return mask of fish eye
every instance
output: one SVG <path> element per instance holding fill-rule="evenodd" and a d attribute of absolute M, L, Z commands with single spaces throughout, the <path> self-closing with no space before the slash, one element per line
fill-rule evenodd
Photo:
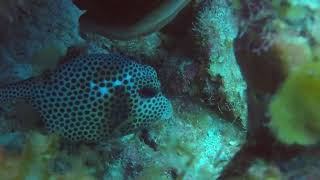
<path fill-rule="evenodd" d="M 158 90 L 154 88 L 150 87 L 144 87 L 138 90 L 139 95 L 143 98 L 151 98 L 155 96 L 156 96 L 156 95 L 158 92 Z"/>

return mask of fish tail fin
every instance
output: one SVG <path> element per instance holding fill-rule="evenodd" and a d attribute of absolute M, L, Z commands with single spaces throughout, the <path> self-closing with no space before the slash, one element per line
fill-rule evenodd
<path fill-rule="evenodd" d="M 18 99 L 27 99 L 31 97 L 32 97 L 33 86 L 32 79 L 33 78 L 21 81 L 0 87 L 0 104 L 12 101 Z"/>

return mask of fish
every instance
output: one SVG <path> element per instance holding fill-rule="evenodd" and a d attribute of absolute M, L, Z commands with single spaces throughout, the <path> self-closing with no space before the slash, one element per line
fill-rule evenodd
<path fill-rule="evenodd" d="M 4 86 L 0 88 L 0 103 L 4 103 L 16 99 L 22 99 L 36 109 L 40 114 L 45 126 L 49 133 L 55 133 L 65 139 L 75 142 L 98 142 L 109 138 L 120 137 L 150 127 L 156 120 L 166 120 L 171 118 L 173 113 L 171 101 L 165 97 L 161 90 L 161 85 L 156 73 L 155 69 L 150 66 L 141 64 L 130 58 L 116 54 L 90 54 L 80 56 L 66 62 L 50 72 L 25 80 Z"/>

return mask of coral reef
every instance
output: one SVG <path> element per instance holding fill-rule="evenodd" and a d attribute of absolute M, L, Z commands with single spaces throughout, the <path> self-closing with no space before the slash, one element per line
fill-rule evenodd
<path fill-rule="evenodd" d="M 58 146 L 58 138 L 54 135 L 48 137 L 44 135 L 34 132 L 29 132 L 24 139 L 19 138 L 19 136 L 9 135 L 6 137 L 1 137 L 0 139 L 6 138 L 7 143 L 0 140 L 0 161 L 1 159 L 0 168 L 0 174 L 3 179 L 71 179 L 90 180 L 96 179 L 91 170 L 91 168 L 85 165 L 85 160 L 89 157 L 84 154 L 81 156 L 71 158 L 71 156 L 59 151 Z M 20 139 L 20 149 L 14 154 L 11 146 L 6 145 Z M 59 157 L 64 159 L 59 163 L 57 162 Z M 9 140 L 8 137 L 14 137 Z"/>
<path fill-rule="evenodd" d="M 196 61 L 191 58 L 181 55 L 169 55 L 166 59 L 162 64 L 162 68 L 159 69 L 159 74 L 161 74 L 160 80 L 162 80 L 164 86 L 168 92 L 172 95 L 176 96 L 195 97 L 199 96 L 200 90 L 199 83 L 197 83 L 197 78 L 200 71 L 200 65 Z M 172 81 L 165 81 L 169 79 Z"/>
<path fill-rule="evenodd" d="M 316 179 L 319 177 L 319 173 L 318 169 L 320 166 L 318 159 L 319 159 L 319 152 L 318 150 L 319 146 L 304 150 L 293 157 L 285 161 L 274 159 L 276 160 L 267 161 L 262 159 L 258 159 L 254 161 L 248 170 L 240 176 L 232 177 L 232 179 L 247 179 L 251 180 L 268 179 L 276 180 L 289 179 Z"/>
<path fill-rule="evenodd" d="M 198 40 L 198 42 L 204 55 L 198 59 L 203 63 L 207 62 L 208 72 L 212 81 L 220 81 L 221 83 L 219 89 L 211 91 L 211 96 L 214 97 L 214 92 L 218 92 L 226 100 L 225 104 L 220 104 L 220 106 L 230 106 L 228 109 L 234 114 L 235 118 L 239 118 L 243 127 L 247 128 L 247 111 L 245 91 L 246 89 L 246 83 L 243 78 L 235 57 L 233 44 L 238 32 L 238 28 L 236 22 L 236 17 L 234 17 L 231 6 L 229 6 L 227 2 L 223 0 L 215 0 L 211 1 L 202 1 L 199 5 L 199 10 L 196 19 L 196 23 L 194 29 L 195 35 Z"/>
<path fill-rule="evenodd" d="M 295 144 L 310 145 L 318 142 L 318 121 L 309 116 L 316 117 L 317 113 L 314 109 L 318 104 L 317 96 L 313 92 L 317 87 L 317 82 L 312 79 L 317 76 L 318 49 L 317 32 L 313 29 L 317 27 L 319 15 L 318 1 L 294 1 L 289 0 L 261 1 L 246 0 L 234 4 L 238 11 L 239 33 L 235 45 L 236 57 L 248 86 L 248 133 L 246 143 L 223 172 L 222 178 L 240 177 L 249 168 L 255 169 L 254 160 L 261 159 L 266 162 L 256 166 L 268 170 L 256 175 L 253 170 L 244 179 L 252 178 L 265 179 L 269 177 L 284 179 L 314 177 L 313 166 L 306 166 L 302 165 L 291 167 L 290 159 L 297 157 L 301 151 L 312 148 L 319 150 L 319 147 L 310 146 L 304 147 Z M 311 160 L 303 156 L 301 160 L 316 164 L 319 160 L 319 156 Z M 283 168 L 276 163 L 284 165 L 287 161 L 290 166 L 283 175 Z M 290 176 L 297 171 L 302 174 Z M 267 173 L 271 170 L 273 174 Z M 311 68 L 312 64 L 316 67 Z"/>
<path fill-rule="evenodd" d="M 237 59 L 249 86 L 255 89 L 255 91 L 262 93 L 274 93 L 292 70 L 302 64 L 317 60 L 319 43 L 317 41 L 317 31 L 313 30 L 318 26 L 319 20 L 319 8 L 311 1 L 285 1 L 261 1 L 260 3 L 247 0 L 247 4 L 243 4 L 243 20 L 247 23 L 242 23 L 241 31 L 241 35 L 237 41 Z"/>
<path fill-rule="evenodd" d="M 293 126 L 281 126 L 282 121 L 278 119 L 286 120 L 289 125 L 294 124 L 299 117 L 301 113 L 307 116 L 311 115 L 313 111 L 309 99 L 304 97 L 318 85 L 311 83 L 307 85 L 303 83 L 309 83 L 313 76 L 302 75 L 304 71 L 309 71 L 308 65 L 303 65 L 318 61 L 318 52 L 317 31 L 313 30 L 318 26 L 319 12 L 319 8 L 311 1 L 285 1 L 265 1 L 257 2 L 249 1 L 241 7 L 247 12 L 242 14 L 242 21 L 244 21 L 241 34 L 236 43 L 237 50 L 236 52 L 238 61 L 249 87 L 256 93 L 260 94 L 269 95 L 277 94 L 271 102 L 271 127 L 276 128 L 277 136 L 282 141 L 290 144 L 294 142 L 304 144 L 309 144 L 312 140 L 303 136 L 308 136 L 308 130 L 298 129 L 292 130 L 290 136 L 287 128 L 291 129 Z M 297 101 L 300 104 L 310 105 L 307 112 L 299 108 L 294 108 Z M 302 90 L 298 93 L 290 90 L 299 86 L 303 85 L 304 89 L 297 89 L 297 91 Z M 316 95 L 311 95 L 314 103 L 317 101 Z M 300 124 L 306 121 L 299 120 Z M 304 98 L 299 100 L 299 96 Z M 284 130 L 280 130 L 280 125 Z M 299 140 L 299 137 L 304 138 Z M 285 109 L 289 107 L 290 110 Z"/>
<path fill-rule="evenodd" d="M 248 170 L 246 173 L 242 178 L 242 179 L 255 180 L 263 179 L 274 180 L 280 180 L 284 178 L 279 168 L 274 165 L 268 163 L 263 161 L 264 160 L 257 160 Z"/>
<path fill-rule="evenodd" d="M 42 76 L 48 84 L 57 85 L 51 90 L 39 89 L 39 97 L 46 99 L 46 106 L 35 103 L 45 111 L 51 121 L 50 128 L 57 128 L 72 140 L 85 130 L 87 137 L 95 136 L 98 130 L 116 135 L 86 144 L 60 139 L 54 134 L 45 135 L 37 133 L 44 131 L 41 116 L 23 102 L 15 101 L 0 105 L 0 177 L 8 179 L 132 179 L 229 179 L 286 179 L 305 178 L 316 179 L 319 175 L 319 157 L 320 118 L 317 108 L 319 104 L 320 42 L 320 5 L 318 0 L 235 0 L 191 0 L 145 1 L 141 0 L 125 1 L 112 0 L 108 1 L 56 0 L 41 1 L 37 0 L 0 0 L 0 85 L 38 75 L 34 80 Z M 109 83 L 104 74 L 111 73 L 114 78 L 108 85 L 115 87 L 124 82 L 127 77 L 117 80 L 129 69 L 116 67 L 117 71 L 106 71 L 121 62 L 119 58 L 105 67 L 93 58 L 89 58 L 88 63 L 97 64 L 82 71 L 76 68 L 82 67 L 83 61 L 66 72 L 70 82 L 53 81 L 52 75 L 56 68 L 71 64 L 70 60 L 90 57 L 98 52 L 111 56 L 111 52 L 135 59 L 153 72 L 136 71 L 143 80 L 139 83 L 142 87 L 133 98 L 130 89 L 103 87 Z M 88 72 L 95 81 L 85 83 L 89 94 L 66 101 L 72 94 L 62 87 L 71 85 L 78 91 L 72 93 L 82 93 L 85 87 L 70 80 L 80 78 Z M 160 91 L 167 95 L 172 103 L 173 111 L 161 105 L 162 99 L 151 102 L 158 104 L 157 108 L 152 109 L 150 104 L 139 104 L 139 100 L 145 100 L 156 95 L 160 95 Z M 38 90 L 32 86 L 27 86 L 19 91 L 13 88 L 0 92 L 0 98 L 20 95 L 31 89 Z M 94 116 L 103 112 L 110 113 L 90 129 L 82 125 L 89 122 Z M 90 96 L 94 106 L 99 105 L 98 109 L 86 109 L 80 103 L 84 96 Z M 148 115 L 165 111 L 166 118 L 151 124 L 147 120 L 159 119 Z M 66 121 L 64 116 L 81 117 L 84 121 Z M 114 95 L 101 105 L 102 94 Z M 142 112 L 136 120 L 127 112 Z M 131 126 L 140 131 L 124 136 L 131 131 Z M 74 133 L 68 134 L 68 125 L 72 126 Z M 99 73 L 92 73 L 92 69 L 99 69 Z M 47 97 L 55 93 L 54 100 Z M 86 13 L 77 8 L 87 9 Z M 82 32 L 80 38 L 78 25 Z"/>
<path fill-rule="evenodd" d="M 176 110 L 177 114 L 170 122 L 160 122 L 153 127 L 146 135 L 129 135 L 115 141 L 108 142 L 97 147 L 89 147 L 84 145 L 73 147 L 67 153 L 55 135 L 46 136 L 35 132 L 9 134 L 0 137 L 1 161 L 0 174 L 7 179 L 29 177 L 47 179 L 102 179 L 148 179 L 152 177 L 155 179 L 169 179 L 184 178 L 210 179 L 218 177 L 223 168 L 240 148 L 245 135 L 241 132 L 230 123 L 222 121 L 218 118 L 212 115 L 210 111 L 201 108 L 200 106 L 176 101 L 175 104 L 184 104 L 184 108 Z M 66 146 L 73 146 L 71 143 Z"/>
<path fill-rule="evenodd" d="M 138 38 L 125 41 L 123 40 L 116 40 L 107 38 L 97 34 L 87 33 L 86 35 L 85 33 L 83 38 L 85 39 L 89 47 L 95 47 L 101 49 L 100 51 L 115 52 L 123 54 L 130 57 L 135 57 L 136 60 L 147 64 L 159 64 L 162 58 L 159 54 L 161 54 L 162 46 L 163 39 L 162 41 L 163 34 L 156 32 L 149 35 Z"/>
<path fill-rule="evenodd" d="M 149 64 L 155 63 L 159 57 L 159 52 L 162 41 L 160 33 L 153 33 L 146 36 L 140 38 L 134 39 L 132 39 L 128 41 L 115 40 L 111 40 L 111 45 L 117 49 L 117 52 L 121 52 L 126 54 L 127 55 L 132 56 L 138 58 L 142 60 L 148 60 Z"/>
<path fill-rule="evenodd" d="M 0 32 L 0 57 L 1 61 L 0 72 L 0 82 L 5 83 L 28 78 L 44 71 L 44 69 L 48 68 L 58 60 L 57 57 L 63 57 L 68 47 L 72 45 L 83 41 L 78 32 L 78 19 L 82 13 L 70 0 L 44 1 L 33 0 L 29 1 L 23 1 L 19 0 L 15 1 L 8 1 L 4 0 L 0 2 L 5 5 L 1 6 L 2 12 L 4 18 L 0 18 L 1 29 Z M 7 17 L 10 17 L 9 21 L 3 20 Z M 48 66 L 44 67 L 47 62 Z M 10 8 L 14 8 L 14 10 L 10 10 Z M 40 60 L 42 62 L 35 62 Z"/>
<path fill-rule="evenodd" d="M 224 167 L 231 159 L 241 146 L 244 138 L 244 133 L 238 130 L 235 126 L 212 115 L 210 111 L 204 109 L 200 106 L 179 100 L 175 100 L 173 107 L 180 107 L 175 104 L 183 104 L 183 107 L 175 110 L 176 114 L 171 121 L 158 123 L 149 132 L 149 136 L 153 139 L 153 143 L 146 143 L 146 141 L 139 140 L 136 136 L 123 138 L 122 143 L 121 152 L 117 159 L 110 163 L 106 176 L 112 179 L 121 179 L 129 177 L 133 179 L 148 179 L 151 177 L 158 179 L 216 179 L 219 175 Z"/>

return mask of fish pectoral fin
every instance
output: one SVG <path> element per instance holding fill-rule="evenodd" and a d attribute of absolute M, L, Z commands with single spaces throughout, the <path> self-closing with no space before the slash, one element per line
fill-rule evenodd
<path fill-rule="evenodd" d="M 131 108 L 130 103 L 130 96 L 127 95 L 124 88 L 118 87 L 120 88 L 115 89 L 115 93 L 114 94 L 115 98 L 110 102 L 109 102 L 111 107 L 108 109 L 110 109 L 109 113 L 109 129 L 110 127 L 112 133 L 116 131 L 116 130 L 121 131 L 122 128 L 123 130 L 123 127 L 129 124 L 132 124 L 129 122 L 133 119 L 130 117 Z"/>

